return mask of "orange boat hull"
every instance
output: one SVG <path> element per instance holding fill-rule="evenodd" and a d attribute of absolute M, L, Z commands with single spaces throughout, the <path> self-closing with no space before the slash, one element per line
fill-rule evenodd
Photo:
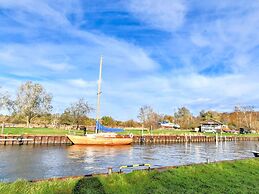
<path fill-rule="evenodd" d="M 71 140 L 73 144 L 78 145 L 128 145 L 132 143 L 133 141 L 133 139 L 129 137 L 117 136 L 112 137 L 98 136 L 97 135 L 85 136 L 67 135 L 67 137 Z"/>

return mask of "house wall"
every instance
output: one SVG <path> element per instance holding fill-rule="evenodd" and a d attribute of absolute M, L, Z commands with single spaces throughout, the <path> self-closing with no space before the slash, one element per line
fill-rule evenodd
<path fill-rule="evenodd" d="M 216 129 L 216 131 L 221 129 L 222 127 L 222 125 L 208 124 L 202 124 L 201 127 L 201 132 L 210 131 L 215 131 Z"/>

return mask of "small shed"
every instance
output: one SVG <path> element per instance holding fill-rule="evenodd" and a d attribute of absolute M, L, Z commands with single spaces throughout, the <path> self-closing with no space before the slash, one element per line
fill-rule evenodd
<path fill-rule="evenodd" d="M 225 127 L 226 129 L 226 124 L 225 126 L 222 122 L 215 120 L 211 119 L 200 123 L 201 124 L 200 127 L 200 131 L 203 132 L 214 132 L 214 133 L 222 131 Z"/>

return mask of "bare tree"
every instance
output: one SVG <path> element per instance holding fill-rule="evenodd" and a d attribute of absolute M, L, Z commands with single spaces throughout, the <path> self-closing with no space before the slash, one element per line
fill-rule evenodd
<path fill-rule="evenodd" d="M 9 111 L 13 110 L 13 102 L 10 98 L 10 94 L 9 96 L 8 92 L 0 90 L 0 110 L 3 109 L 7 109 Z"/>
<path fill-rule="evenodd" d="M 242 120 L 241 115 L 241 111 L 240 106 L 235 106 L 234 109 L 235 118 L 234 119 L 235 124 L 239 127 L 241 127 Z"/>
<path fill-rule="evenodd" d="M 153 113 L 153 109 L 149 106 L 145 105 L 146 106 L 142 106 L 139 110 L 138 120 L 139 118 L 140 122 L 144 123 L 143 124 L 144 126 L 148 118 L 148 116 L 152 111 Z"/>
<path fill-rule="evenodd" d="M 4 108 L 4 102 L 5 100 L 4 99 L 5 99 L 5 95 L 4 92 L 2 90 L 0 90 L 0 109 L 3 109 Z M 1 88 L 0 88 L 1 89 Z"/>
<path fill-rule="evenodd" d="M 255 107 L 253 106 L 235 106 L 234 111 L 235 114 L 236 112 L 236 117 L 237 123 L 239 127 L 244 126 L 250 128 L 250 129 L 254 127 L 254 124 L 256 121 L 257 120 L 255 110 L 254 112 Z"/>
<path fill-rule="evenodd" d="M 76 126 L 77 130 L 78 129 L 80 124 L 83 122 L 82 121 L 93 109 L 88 103 L 85 99 L 82 98 L 77 101 L 73 103 L 66 109 L 64 114 L 65 114 L 69 115 L 72 120 L 72 123 L 77 125 Z"/>
<path fill-rule="evenodd" d="M 5 109 L 5 108 L 9 109 L 10 98 L 9 97 L 8 93 L 4 92 L 5 91 L 0 90 L 0 110 Z M 3 120 L 1 134 L 4 134 L 4 130 L 5 116 L 3 116 Z"/>
<path fill-rule="evenodd" d="M 254 106 L 241 106 L 240 109 L 244 116 L 244 118 L 246 125 L 248 128 L 252 128 L 252 118 L 254 110 Z"/>
<path fill-rule="evenodd" d="M 14 102 L 14 107 L 15 113 L 19 114 L 20 115 L 26 116 L 27 120 L 27 126 L 28 128 L 30 124 L 32 119 L 39 115 L 45 114 L 49 113 L 52 109 L 51 100 L 52 102 L 52 95 L 46 92 L 46 91 L 43 86 L 37 83 L 33 83 L 29 81 L 24 84 L 21 85 L 18 89 L 16 98 Z"/>
<path fill-rule="evenodd" d="M 150 106 L 145 105 L 140 108 L 138 118 L 142 123 L 145 127 L 151 127 L 149 126 L 157 127 L 158 123 L 161 119 L 161 116 L 159 114 L 155 113 L 152 107 Z"/>

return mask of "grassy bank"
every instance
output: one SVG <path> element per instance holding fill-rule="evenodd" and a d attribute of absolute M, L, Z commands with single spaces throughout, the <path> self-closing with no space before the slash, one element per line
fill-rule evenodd
<path fill-rule="evenodd" d="M 36 135 L 64 135 L 69 133 L 69 130 L 60 129 L 48 128 L 5 128 L 4 130 L 4 134 L 17 135 L 27 134 Z M 215 134 L 213 133 L 200 133 L 192 132 L 189 130 L 182 130 L 162 129 L 157 129 L 151 131 L 145 130 L 143 131 L 143 135 L 151 135 L 149 134 L 158 135 L 185 135 L 183 134 L 192 135 L 200 135 L 215 136 Z M 134 135 L 142 135 L 142 130 L 139 128 L 126 128 L 124 132 L 120 132 L 119 134 L 128 134 L 132 133 Z M 248 136 L 252 137 L 255 136 L 259 136 L 259 134 L 238 134 L 224 133 L 221 135 L 226 136 Z M 70 130 L 70 133 L 79 135 L 83 135 L 83 131 L 77 130 Z M 87 133 L 94 133 L 91 131 Z"/>
<path fill-rule="evenodd" d="M 151 135 L 149 134 L 158 135 L 163 135 L 161 134 L 168 135 L 178 135 L 190 133 L 191 134 L 197 134 L 193 132 L 192 132 L 189 130 L 176 130 L 168 129 L 164 129 L 160 128 L 162 129 L 156 129 L 151 131 L 147 130 L 148 129 L 143 130 L 143 135 Z M 135 135 L 142 135 L 142 130 L 139 128 L 131 129 L 133 128 L 125 128 L 125 131 L 124 132 L 120 132 L 120 134 L 127 134 L 131 133 Z"/>
<path fill-rule="evenodd" d="M 69 179 L 62 181 L 46 181 L 34 183 L 30 183 L 25 181 L 19 181 L 10 184 L 4 183 L 0 183 L 0 194 L 7 194 L 17 193 L 26 194 L 36 193 L 57 194 L 69 194 L 98 193 L 114 194 L 119 193 L 132 194 L 139 193 L 143 194 L 148 193 L 226 193 L 258 193 L 259 189 L 259 159 L 248 159 L 237 161 L 216 163 L 197 165 L 187 166 L 169 170 L 163 172 L 153 171 L 138 171 L 128 174 L 115 174 L 108 176 L 101 176 L 89 178 L 75 179 Z"/>
<path fill-rule="evenodd" d="M 159 128 L 161 129 L 156 129 L 151 131 L 145 130 L 143 131 L 143 135 L 151 135 L 149 134 L 158 135 L 194 135 L 199 135 L 214 136 L 217 134 L 213 133 L 200 133 L 194 132 L 190 130 L 185 129 L 177 130 L 171 129 L 167 129 Z M 120 133 L 121 134 L 127 134 L 131 133 L 135 135 L 142 135 L 142 130 L 139 128 L 134 129 L 130 128 L 125 128 L 125 131 Z M 259 136 L 258 132 L 257 134 L 240 134 L 226 133 L 222 133 L 222 136 L 242 136 L 253 137 L 257 137 Z"/>
<path fill-rule="evenodd" d="M 16 134 L 20 135 L 25 134 L 33 134 L 54 135 L 64 135 L 69 133 L 69 130 L 60 129 L 48 128 L 20 128 L 16 127 L 18 128 L 5 128 L 4 130 L 4 134 Z M 158 130 L 153 130 L 152 132 L 145 130 L 143 132 L 144 135 L 150 135 L 151 133 L 155 135 L 162 134 L 173 134 L 178 135 L 187 133 L 190 134 L 198 134 L 196 133 L 190 132 L 190 130 L 174 130 L 160 129 L 156 129 Z M 120 132 L 119 134 L 129 134 L 131 133 L 135 135 L 140 135 L 142 134 L 142 130 L 138 128 L 132 129 L 133 128 L 129 129 L 126 128 L 124 132 Z M 71 130 L 70 133 L 83 134 L 83 131 L 77 130 Z M 90 133 L 92 133 L 92 131 L 87 132 Z"/>
<path fill-rule="evenodd" d="M 4 134 L 15 135 L 21 135 L 25 134 L 38 135 L 38 134 L 43 135 L 64 135 L 69 133 L 69 130 L 60 129 L 48 128 L 20 128 L 16 127 L 18 128 L 5 128 L 4 130 Z M 77 130 L 70 130 L 70 133 L 83 134 L 83 131 Z"/>

